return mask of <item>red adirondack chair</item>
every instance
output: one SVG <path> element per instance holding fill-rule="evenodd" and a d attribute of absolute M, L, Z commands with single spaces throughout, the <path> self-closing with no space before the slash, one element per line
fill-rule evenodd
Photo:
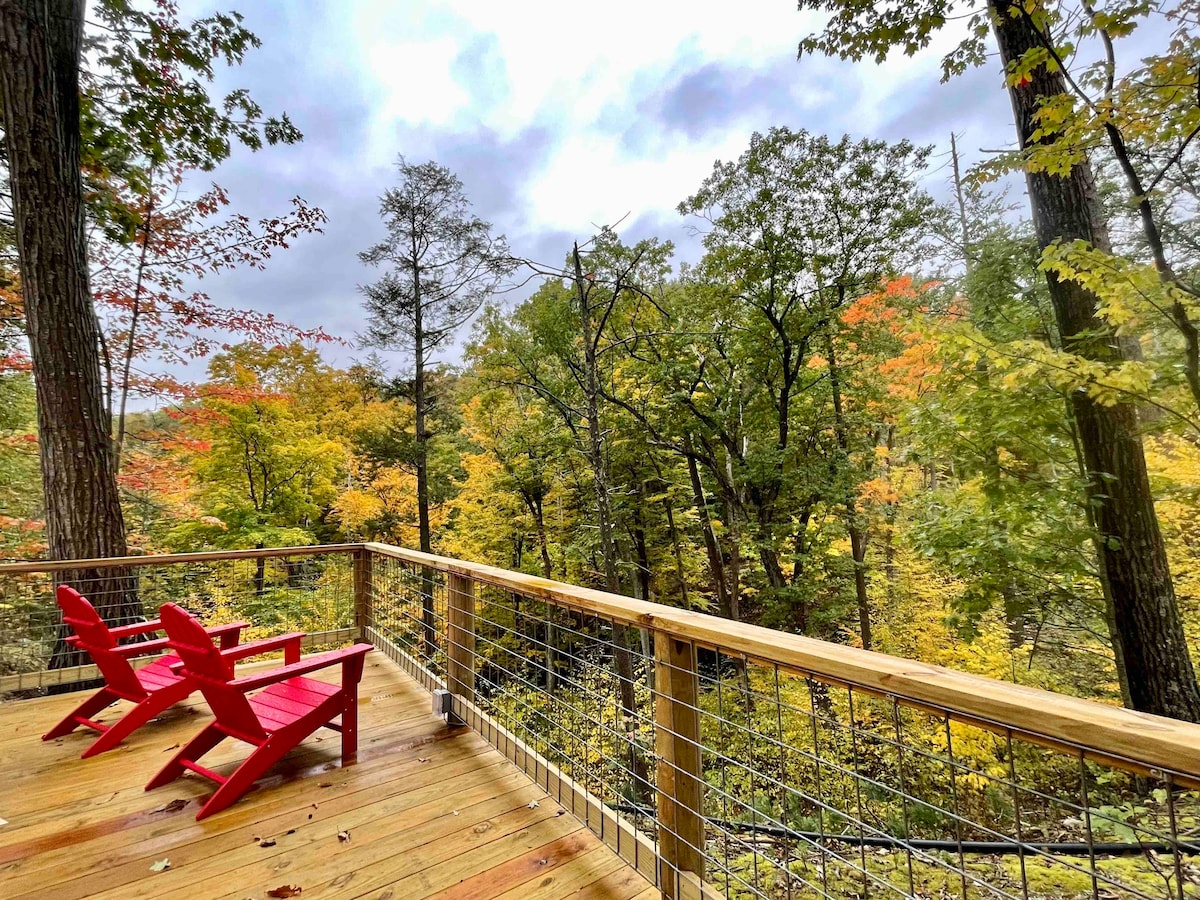
<path fill-rule="evenodd" d="M 226 808 L 243 795 L 274 763 L 318 728 L 326 727 L 341 733 L 342 766 L 354 764 L 357 744 L 357 687 L 361 679 L 365 654 L 373 648 L 367 643 L 300 658 L 300 634 L 291 634 L 221 652 L 194 617 L 170 602 L 161 608 L 160 615 L 168 634 L 170 647 L 183 659 L 182 674 L 198 683 L 216 718 L 187 743 L 147 785 L 147 791 L 168 783 L 189 770 L 215 781 L 220 786 L 196 814 L 197 821 Z M 254 745 L 256 749 L 227 777 L 199 764 L 198 760 L 228 736 Z M 282 647 L 285 651 L 284 666 L 235 679 L 232 664 L 249 647 L 258 653 Z M 330 684 L 301 676 L 341 664 L 341 684 Z"/>
<path fill-rule="evenodd" d="M 58 586 L 56 597 L 65 621 L 76 633 L 66 638 L 67 643 L 88 653 L 106 681 L 105 686 L 84 701 L 42 738 L 47 741 L 61 737 L 81 726 L 100 732 L 100 736 L 82 753 L 82 758 L 89 758 L 114 747 L 142 725 L 190 695 L 198 686 L 171 669 L 181 663 L 177 657 L 165 656 L 142 668 L 134 669 L 129 659 L 167 650 L 166 637 L 119 646 L 119 639 L 162 631 L 163 625 L 157 620 L 110 628 L 104 622 L 91 603 L 72 587 Z M 130 701 L 136 705 L 112 725 L 100 724 L 91 717 L 119 700 Z M 241 631 L 248 623 L 238 622 L 209 629 L 209 633 L 218 638 L 226 648 L 237 645 Z"/>

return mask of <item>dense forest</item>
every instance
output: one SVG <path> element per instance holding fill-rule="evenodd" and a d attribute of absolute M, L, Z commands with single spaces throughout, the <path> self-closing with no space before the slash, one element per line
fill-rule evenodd
<path fill-rule="evenodd" d="M 1059 58 L 1053 44 L 1007 53 L 1007 82 L 1014 94 L 1038 87 L 1023 148 L 960 167 L 955 142 L 948 184 L 933 184 L 931 147 L 778 127 L 748 136 L 740 157 L 719 161 L 677 209 L 703 238 L 703 258 L 683 264 L 666 240 L 623 240 L 620 224 L 584 233 L 555 260 L 527 260 L 475 214 L 461 181 L 444 166 L 403 159 L 380 201 L 379 243 L 362 249 L 362 270 L 346 273 L 346 295 L 364 303 L 361 333 L 329 336 L 201 292 L 206 277 L 237 266 L 264 267 L 295 238 L 323 230 L 325 213 L 299 199 L 280 215 L 252 222 L 221 187 L 190 191 L 240 143 L 253 149 L 303 138 L 286 116 L 270 117 L 244 93 L 209 98 L 204 82 L 218 61 L 235 63 L 258 43 L 234 14 L 187 23 L 168 5 L 145 12 L 106 1 L 82 70 L 82 179 L 100 394 L 128 551 L 140 553 L 373 539 L 393 542 L 1003 678 L 1193 718 L 1197 705 L 1187 648 L 1200 641 L 1200 353 L 1197 349 L 1196 202 L 1195 10 L 1138 6 L 1085 15 L 1052 6 L 978 14 L 968 37 L 946 61 L 947 75 L 987 58 L 981 46 L 994 26 L 1103 48 L 1096 61 Z M 63 555 L 37 413 L 39 337 L 19 266 L 14 207 L 7 189 L 0 240 L 0 543 L 10 559 Z M 867 7 L 845 6 L 801 50 L 859 57 L 922 46 L 937 15 L 891 30 Z M 1038 180 L 1073 185 L 1097 239 L 1049 228 L 1083 214 L 1056 206 Z M 1112 48 L 1147 21 L 1162 38 L 1151 55 L 1120 61 Z M 321 358 L 333 341 L 359 348 L 360 363 L 340 369 Z M 410 365 L 389 371 L 374 349 L 402 350 Z M 181 380 L 179 362 L 206 362 L 204 380 Z M 3 648 L 0 669 L 30 665 L 15 646 Z M 1165 669 L 1179 694 L 1144 687 Z M 1025 171 L 1035 216 L 1011 176 Z M 1134 626 L 1149 594 L 1156 623 Z"/>
<path fill-rule="evenodd" d="M 227 297 L 217 275 L 269 266 L 299 240 L 310 255 L 339 223 L 299 196 L 277 214 L 252 218 L 218 181 L 231 154 L 303 141 L 302 125 L 216 83 L 261 45 L 236 12 L 189 20 L 172 4 L 103 0 L 32 3 L 0 2 L 0 557 L 27 560 L 382 541 L 1200 723 L 1200 692 L 1191 660 L 1200 646 L 1200 149 L 1200 3 L 888 3 L 800 0 L 825 18 L 798 50 L 871 64 L 945 44 L 944 79 L 990 66 L 1012 101 L 1016 141 L 968 165 L 954 133 L 940 146 L 807 130 L 798 120 L 752 133 L 677 200 L 693 249 L 636 230 L 637 210 L 614 210 L 614 225 L 584 225 L 548 258 L 535 258 L 478 215 L 467 184 L 445 164 L 398 153 L 391 183 L 380 185 L 374 235 L 339 287 L 362 314 L 353 335 L 290 324 L 283 299 Z M 725 858 L 722 879 L 753 878 L 752 896 L 792 896 L 794 872 L 831 851 L 806 849 L 787 828 L 825 829 L 828 810 L 810 799 L 828 787 L 895 837 L 964 835 L 950 810 L 967 810 L 976 837 L 1008 834 L 1088 841 L 1091 877 L 1068 884 L 1052 865 L 1041 896 L 1099 895 L 1093 837 L 1137 840 L 1131 825 L 1171 830 L 1176 870 L 1168 874 L 1151 852 L 1105 862 L 1132 886 L 1183 896 L 1200 878 L 1176 838 L 1198 833 L 1197 795 L 1030 743 L 1017 750 L 977 720 L 926 719 L 889 696 L 854 702 L 854 685 L 829 684 L 715 654 L 695 703 L 723 760 L 706 787 L 744 805 L 720 820 L 731 827 L 782 822 L 779 845 Z M 493 711 L 535 710 L 523 727 L 563 764 L 596 764 L 603 800 L 645 815 L 656 728 L 635 715 L 652 704 L 653 656 L 624 625 L 541 621 L 514 599 L 481 662 L 520 685 L 488 695 Z M 126 564 L 72 574 L 114 600 L 104 613 L 117 624 L 143 615 L 161 594 L 269 629 L 337 630 L 351 623 L 351 563 L 268 568 L 261 560 L 229 575 L 134 585 Z M 0 583 L 0 675 L 75 665 L 55 630 L 50 596 Z M 396 609 L 413 601 L 409 638 L 432 656 L 433 570 L 381 566 L 372 588 Z M 845 725 L 853 771 L 797 750 L 818 721 Z M 858 871 L 915 894 L 911 847 L 904 875 L 892 837 Z M 1024 862 L 980 855 L 971 865 L 1015 891 L 1041 887 Z M 918 872 L 929 897 L 957 893 L 933 863 Z M 303 603 L 324 588 L 331 620 L 318 623 Z M 725 761 L 750 758 L 745 780 L 725 784 Z M 935 800 L 910 822 L 909 794 L 922 789 Z M 545 653 L 513 647 L 542 627 Z M 784 753 L 755 760 L 773 728 Z M 882 733 L 859 767 L 859 736 Z M 614 725 L 598 738 L 591 726 L 612 709 Z M 724 710 L 727 691 L 741 692 L 745 709 Z M 1076 807 L 1054 799 L 1079 787 Z"/>

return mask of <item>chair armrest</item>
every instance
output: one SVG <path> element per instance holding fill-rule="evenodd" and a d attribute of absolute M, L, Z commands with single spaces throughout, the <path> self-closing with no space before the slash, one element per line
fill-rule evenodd
<path fill-rule="evenodd" d="M 250 627 L 250 622 L 235 622 L 206 628 L 206 633 L 212 638 L 217 640 L 222 651 L 230 649 L 238 645 L 243 629 Z"/>
<path fill-rule="evenodd" d="M 296 663 L 289 664 L 266 672 L 235 679 L 229 685 L 247 691 L 252 690 L 335 665 L 362 658 L 365 654 L 373 649 L 373 644 L 361 643 L 347 648 L 312 655 Z"/>
<path fill-rule="evenodd" d="M 249 657 L 281 649 L 287 650 L 294 646 L 297 660 L 299 656 L 300 643 L 306 635 L 302 631 L 254 641 L 221 650 L 221 654 L 224 659 L 231 661 L 235 661 Z"/>
<path fill-rule="evenodd" d="M 136 623 L 110 628 L 109 631 L 113 638 L 118 640 L 143 634 L 161 631 L 162 627 L 161 621 L 156 619 L 142 623 Z"/>
<path fill-rule="evenodd" d="M 168 650 L 169 638 L 159 638 L 153 640 L 117 646 L 111 651 L 124 658 L 131 658 Z"/>

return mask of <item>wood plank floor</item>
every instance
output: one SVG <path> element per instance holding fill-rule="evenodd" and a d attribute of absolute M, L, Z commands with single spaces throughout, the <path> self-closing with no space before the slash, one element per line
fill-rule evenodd
<path fill-rule="evenodd" d="M 77 758 L 91 738 L 79 733 L 45 744 L 38 737 L 81 699 L 77 694 L 0 704 L 0 897 L 73 898 L 84 897 L 263 898 L 285 886 L 302 888 L 301 898 L 506 898 L 589 898 L 593 900 L 653 900 L 658 891 L 470 729 L 448 727 L 429 713 L 429 696 L 377 651 L 369 656 L 360 694 L 359 764 L 342 770 L 338 763 L 340 736 L 325 729 L 301 744 L 233 807 L 198 824 L 194 818 L 212 783 L 191 775 L 150 793 L 142 787 L 172 751 L 200 728 L 210 715 L 199 695 L 134 734 L 124 745 L 89 761 Z M 226 773 L 249 749 L 231 740 L 204 759 L 211 767 Z M 101 720 L 113 721 L 113 708 Z"/>

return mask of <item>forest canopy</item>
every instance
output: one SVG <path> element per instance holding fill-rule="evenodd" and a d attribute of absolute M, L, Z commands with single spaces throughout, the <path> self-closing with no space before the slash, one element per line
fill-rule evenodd
<path fill-rule="evenodd" d="M 944 64 L 948 76 L 993 59 L 981 48 L 996 33 L 1005 57 L 1005 85 L 1027 103 L 1020 149 L 954 172 L 947 203 L 931 196 L 930 146 L 779 125 L 745 137 L 741 154 L 717 161 L 677 209 L 703 238 L 699 259 L 681 262 L 669 240 L 586 226 L 550 260 L 527 259 L 475 211 L 463 182 L 445 165 L 400 156 L 392 185 L 380 185 L 379 233 L 343 286 L 364 304 L 356 365 L 336 366 L 321 356 L 331 337 L 196 289 L 200 279 L 235 266 L 263 267 L 298 237 L 323 231 L 326 215 L 297 196 L 289 212 L 252 220 L 225 189 L 186 190 L 240 145 L 263 152 L 303 137 L 285 113 L 267 114 L 247 93 L 210 94 L 213 66 L 238 63 L 259 44 L 235 14 L 187 23 L 167 3 L 148 13 L 108 0 L 81 71 L 80 162 L 99 393 L 127 548 L 134 553 L 383 540 L 1057 690 L 1191 717 L 1191 694 L 1140 696 L 1146 649 L 1143 594 L 1156 591 L 1177 671 L 1187 673 L 1200 636 L 1200 371 L 1196 197 L 1195 25 L 1183 4 L 1155 53 L 1123 68 L 1107 61 L 1149 13 L 1141 5 L 1080 17 L 1054 4 L 1018 8 L 994 2 Z M 38 331 L 19 263 L 6 157 L 0 244 L 0 542 L 10 559 L 59 553 L 45 492 L 46 422 L 38 423 Z M 949 2 L 903 14 L 871 4 L 807 4 L 837 12 L 801 49 L 864 59 L 920 50 L 955 9 Z M 1051 185 L 1085 175 L 1088 234 L 1051 233 L 1014 190 L 1013 173 L 1028 176 L 1035 205 Z M 1126 582 L 1121 559 L 1139 551 L 1116 525 L 1140 499 L 1155 583 Z M 178 378 L 182 360 L 206 360 L 204 378 Z M 1066 42 L 1101 49 L 1095 60 L 1062 54 Z M 388 369 L 373 350 L 400 350 L 408 364 Z"/>

